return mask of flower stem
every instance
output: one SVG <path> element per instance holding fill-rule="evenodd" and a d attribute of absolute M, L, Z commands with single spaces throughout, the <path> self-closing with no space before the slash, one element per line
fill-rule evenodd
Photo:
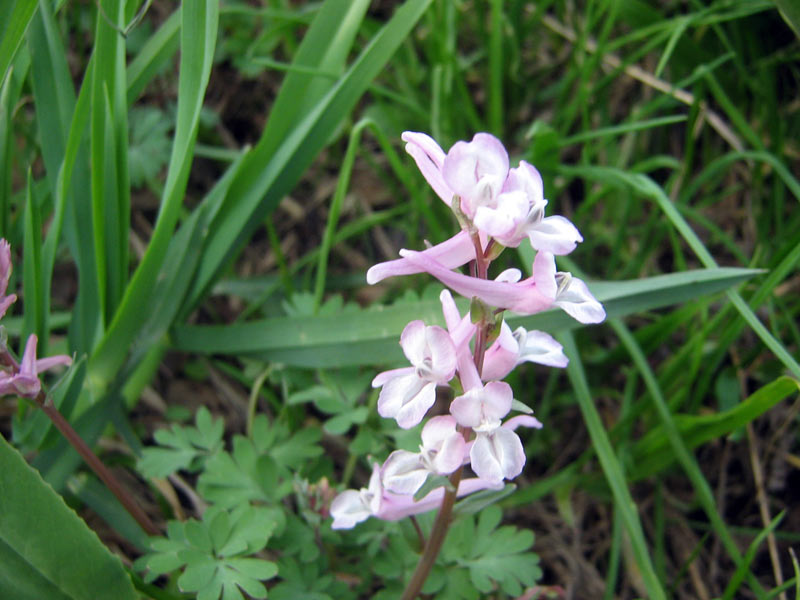
<path fill-rule="evenodd" d="M 446 490 L 442 503 L 434 523 L 427 543 L 414 572 L 406 587 L 402 596 L 402 600 L 413 600 L 417 597 L 435 562 L 445 538 L 451 522 L 452 512 L 457 493 L 457 489 L 461 479 L 463 469 L 459 469 L 450 477 L 450 481 L 453 485 L 453 490 Z"/>
<path fill-rule="evenodd" d="M 148 535 L 156 536 L 161 534 L 160 530 L 155 526 L 143 510 L 124 489 L 111 472 L 94 453 L 65 418 L 61 414 L 44 392 L 40 391 L 34 400 L 43 411 L 100 479 L 116 497 L 127 511 L 137 522 Z"/>

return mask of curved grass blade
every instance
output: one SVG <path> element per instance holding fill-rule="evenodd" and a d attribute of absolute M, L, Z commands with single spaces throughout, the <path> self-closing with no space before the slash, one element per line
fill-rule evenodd
<path fill-rule="evenodd" d="M 610 324 L 631 356 L 644 381 L 661 421 L 661 438 L 664 442 L 652 457 L 657 455 L 669 462 L 676 458 L 694 486 L 698 499 L 717 535 L 731 557 L 737 564 L 741 565 L 741 554 L 722 517 L 718 512 L 714 495 L 689 448 L 696 446 L 695 442 L 700 443 L 698 438 L 684 441 L 689 427 L 681 429 L 672 414 L 646 357 L 633 336 L 620 320 L 611 320 Z M 775 382 L 775 387 L 779 387 L 789 393 L 798 389 L 797 382 L 788 378 Z M 631 462 L 634 470 L 639 470 L 643 459 L 633 448 Z M 779 391 L 765 394 L 775 403 L 784 397 Z M 712 431 L 710 427 L 705 433 L 713 433 L 715 437 L 728 433 L 718 429 Z M 756 589 L 761 589 L 754 576 L 748 574 L 751 585 Z M 735 419 L 724 419 L 726 427 L 735 427 Z M 774 404 L 766 403 L 761 407 L 765 411 Z M 741 414 L 745 413 L 741 404 L 735 409 Z M 749 421 L 756 417 L 748 413 L 744 418 Z M 635 476 L 632 472 L 629 476 L 634 480 Z"/>
<path fill-rule="evenodd" d="M 634 559 L 641 572 L 646 587 L 652 599 L 666 599 L 666 595 L 655 571 L 634 501 L 630 494 L 622 467 L 615 454 L 596 408 L 593 402 L 577 348 L 571 333 L 563 333 L 557 337 L 564 347 L 564 351 L 568 358 L 567 375 L 571 383 L 594 448 L 613 496 L 617 512 L 630 538 Z"/>

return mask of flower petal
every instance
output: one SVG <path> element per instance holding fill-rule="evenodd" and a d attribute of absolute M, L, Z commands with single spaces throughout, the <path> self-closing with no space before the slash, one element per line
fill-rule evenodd
<path fill-rule="evenodd" d="M 371 385 L 374 389 L 382 386 L 392 379 L 415 373 L 414 367 L 404 367 L 402 368 L 394 369 L 386 371 L 380 373 L 372 380 Z"/>
<path fill-rule="evenodd" d="M 501 326 L 500 333 L 495 341 L 487 350 L 484 357 L 483 369 L 481 375 L 484 380 L 498 380 L 502 379 L 512 371 L 517 365 L 520 354 L 520 347 L 518 342 L 507 323 L 504 321 Z"/>
<path fill-rule="evenodd" d="M 422 253 L 440 263 L 448 269 L 456 268 L 465 264 L 470 261 L 475 259 L 475 246 L 468 232 L 462 231 L 441 243 L 426 249 Z M 369 284 L 374 284 L 388 277 L 408 275 L 422 272 L 421 267 L 403 258 L 380 263 L 371 267 L 367 272 L 366 279 Z M 482 242 L 484 247 L 486 243 L 485 238 Z"/>
<path fill-rule="evenodd" d="M 533 248 L 539 251 L 546 251 L 558 255 L 566 255 L 573 251 L 578 243 L 584 241 L 576 226 L 563 216 L 551 216 L 545 218 L 528 231 L 528 235 Z"/>
<path fill-rule="evenodd" d="M 397 422 L 400 427 L 404 429 L 408 429 L 415 426 L 421 422 L 427 412 L 434 403 L 436 399 L 436 393 L 435 391 L 436 385 L 433 381 L 423 386 L 422 389 L 409 400 L 404 403 L 395 416 Z"/>
<path fill-rule="evenodd" d="M 449 188 L 462 199 L 461 208 L 472 219 L 478 206 L 488 204 L 499 195 L 508 173 L 508 154 L 500 141 L 492 135 L 485 133 L 477 133 L 471 142 L 460 141 L 453 145 L 444 160 L 442 168 L 442 175 Z"/>
<path fill-rule="evenodd" d="M 525 362 L 533 362 L 549 366 L 563 368 L 567 366 L 568 360 L 564 354 L 562 345 L 556 341 L 553 337 L 546 333 L 535 330 L 527 331 L 521 327 L 514 331 L 514 336 L 519 342 L 519 352 L 518 363 Z"/>
<path fill-rule="evenodd" d="M 573 277 L 568 286 L 563 292 L 558 295 L 554 304 L 562 308 L 565 312 L 578 321 L 582 323 L 600 323 L 605 319 L 606 315 L 605 311 L 601 303 L 592 295 L 587 286 L 582 280 Z"/>
<path fill-rule="evenodd" d="M 425 482 L 429 474 L 428 470 L 424 467 L 419 454 L 401 450 L 396 450 L 390 454 L 382 466 L 381 475 L 384 489 L 398 494 L 413 495 Z"/>
<path fill-rule="evenodd" d="M 330 513 L 333 519 L 332 529 L 349 529 L 373 515 L 364 503 L 360 492 L 356 490 L 346 490 L 335 497 L 332 502 L 330 508 Z"/>
<path fill-rule="evenodd" d="M 445 182 L 441 171 L 445 158 L 445 153 L 437 143 L 429 136 L 423 133 L 406 131 L 401 135 L 401 139 L 406 142 L 405 149 L 414 159 L 423 176 L 437 194 L 449 207 L 455 194 Z"/>
<path fill-rule="evenodd" d="M 553 292 L 552 299 L 540 289 L 539 282 L 535 277 L 514 284 L 510 283 L 478 279 L 448 270 L 440 264 L 424 256 L 420 253 L 407 250 L 403 250 L 400 254 L 419 265 L 421 269 L 429 273 L 446 285 L 460 294 L 469 298 L 476 296 L 493 306 L 510 309 L 521 314 L 533 314 L 551 307 L 555 294 L 556 285 L 554 279 L 551 286 L 547 280 L 543 282 L 548 295 L 551 287 Z"/>

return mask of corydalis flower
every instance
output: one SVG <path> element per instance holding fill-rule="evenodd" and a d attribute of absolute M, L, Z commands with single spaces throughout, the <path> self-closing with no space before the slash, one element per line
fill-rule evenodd
<path fill-rule="evenodd" d="M 507 323 L 503 322 L 499 336 L 486 352 L 481 376 L 485 380 L 498 380 L 503 378 L 507 375 L 518 365 L 524 362 L 534 362 L 543 365 L 562 368 L 567 366 L 569 360 L 563 353 L 563 348 L 550 334 L 534 330 L 527 331 L 522 326 L 512 332 Z"/>
<path fill-rule="evenodd" d="M 566 218 L 559 216 L 544 217 L 547 202 L 544 198 L 541 175 L 532 165 L 522 160 L 518 167 L 510 169 L 508 155 L 500 140 L 487 133 L 477 133 L 470 142 L 458 141 L 446 155 L 433 139 L 425 134 L 416 132 L 404 132 L 402 138 L 406 143 L 406 150 L 415 160 L 422 174 L 440 198 L 450 207 L 454 197 L 459 197 L 459 208 L 481 233 L 491 236 L 504 246 L 517 247 L 527 236 L 534 249 L 561 255 L 570 253 L 583 239 L 576 227 Z"/>
<path fill-rule="evenodd" d="M 423 322 L 418 320 L 408 324 L 402 333 L 400 343 L 404 353 L 413 366 L 385 372 L 376 376 L 372 383 L 373 387 L 382 387 L 378 402 L 378 411 L 381 416 L 388 418 L 395 418 L 399 426 L 407 429 L 418 424 L 435 401 L 436 395 L 435 389 L 437 385 L 445 384 L 453 378 L 456 368 L 456 349 L 448 333 L 440 327 L 434 326 L 426 327 Z"/>
<path fill-rule="evenodd" d="M 479 478 L 498 484 L 505 479 L 513 479 L 522 472 L 526 459 L 523 447 L 520 439 L 513 430 L 520 425 L 537 428 L 541 428 L 542 424 L 536 419 L 529 415 L 518 415 L 501 425 L 487 426 L 476 432 L 476 439 L 472 442 L 470 450 L 470 460 L 471 468 Z"/>
<path fill-rule="evenodd" d="M 437 488 L 416 502 L 412 495 L 396 494 L 385 489 L 381 475 L 381 467 L 375 463 L 368 487 L 360 490 L 347 490 L 338 495 L 331 504 L 330 513 L 333 518 L 332 529 L 348 529 L 372 516 L 385 520 L 393 521 L 432 510 L 440 506 L 444 495 L 444 488 Z M 479 478 L 469 478 L 461 481 L 457 489 L 457 496 L 461 497 L 483 489 L 500 487 L 497 483 Z"/>
<path fill-rule="evenodd" d="M 406 150 L 414 159 L 424 177 L 443 201 L 450 207 L 454 196 L 460 197 L 460 209 L 471 219 L 479 206 L 492 205 L 501 191 L 508 173 L 509 164 L 508 155 L 502 144 L 492 135 L 485 133 L 477 133 L 471 142 L 457 141 L 446 155 L 439 145 L 428 135 L 416 132 L 404 132 L 401 137 L 406 143 Z"/>
<path fill-rule="evenodd" d="M 543 196 L 543 185 L 541 176 L 536 169 L 525 161 L 521 161 L 519 167 L 510 170 L 501 192 L 493 203 L 486 203 L 475 209 L 474 224 L 479 230 L 492 237 L 505 246 L 516 247 L 527 237 L 530 241 L 532 247 L 537 250 L 550 252 L 557 255 L 570 254 L 583 239 L 576 227 L 567 219 L 561 216 L 544 217 L 547 201 Z"/>
<path fill-rule="evenodd" d="M 584 282 L 566 273 L 556 273 L 553 254 L 546 252 L 538 252 L 532 267 L 533 276 L 520 282 L 521 274 L 517 269 L 506 270 L 495 280 L 487 280 L 470 277 L 447 269 L 440 264 L 418 252 L 405 250 L 400 253 L 406 258 L 460 294 L 467 297 L 477 297 L 490 305 L 508 309 L 521 314 L 534 314 L 555 306 L 562 308 L 568 314 L 582 323 L 599 323 L 605 319 L 605 312 L 602 306 L 593 296 Z"/>
<path fill-rule="evenodd" d="M 382 479 L 387 489 L 398 494 L 415 494 L 430 474 L 447 475 L 462 466 L 465 454 L 466 443 L 463 436 L 457 429 L 455 419 L 447 414 L 429 419 L 421 433 L 422 442 L 419 454 L 403 450 L 397 450 L 391 453 L 382 467 Z"/>
<path fill-rule="evenodd" d="M 41 387 L 39 373 L 58 365 L 69 365 L 73 361 L 69 356 L 61 355 L 40 359 L 36 359 L 36 352 L 38 340 L 36 335 L 32 334 L 28 339 L 23 356 L 18 368 L 13 367 L 9 370 L 0 371 L 0 395 L 15 395 L 34 398 L 39 394 Z"/>

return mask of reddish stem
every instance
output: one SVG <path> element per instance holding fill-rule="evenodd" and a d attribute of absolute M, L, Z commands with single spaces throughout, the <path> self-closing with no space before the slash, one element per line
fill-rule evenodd
<path fill-rule="evenodd" d="M 155 526 L 143 510 L 124 489 L 111 472 L 94 453 L 47 397 L 42 390 L 34 400 L 89 466 L 120 502 L 128 512 L 149 535 L 156 536 L 161 534 L 160 530 Z"/>

